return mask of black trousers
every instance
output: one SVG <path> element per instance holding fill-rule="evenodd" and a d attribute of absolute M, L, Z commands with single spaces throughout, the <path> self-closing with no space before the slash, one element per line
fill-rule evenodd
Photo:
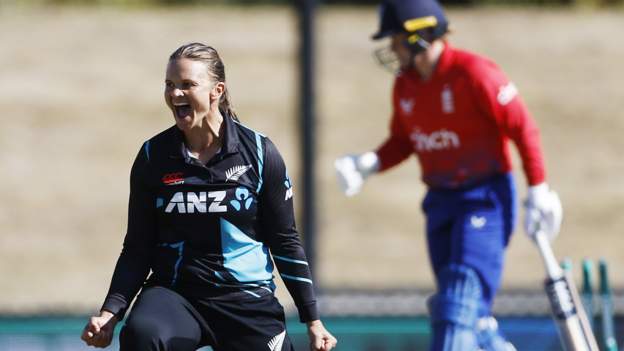
<path fill-rule="evenodd" d="M 203 346 L 209 345 L 216 351 L 248 351 L 252 350 L 295 351 L 286 332 L 284 310 L 272 293 L 261 289 L 253 291 L 252 294 L 241 292 L 222 299 L 218 298 L 190 301 L 174 291 L 164 287 L 150 287 L 144 289 L 139 296 L 120 334 L 120 351 L 193 351 Z"/>

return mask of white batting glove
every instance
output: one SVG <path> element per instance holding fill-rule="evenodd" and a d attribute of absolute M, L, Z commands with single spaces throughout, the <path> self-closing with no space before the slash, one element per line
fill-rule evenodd
<path fill-rule="evenodd" d="M 346 196 L 352 196 L 359 193 L 367 177 L 376 172 L 379 168 L 379 160 L 377 154 L 374 152 L 367 152 L 360 155 L 347 155 L 339 158 L 334 162 L 339 186 Z"/>
<path fill-rule="evenodd" d="M 525 215 L 524 228 L 526 233 L 532 238 L 540 230 L 545 233 L 551 242 L 555 239 L 559 232 L 561 225 L 563 212 L 561 202 L 556 192 L 550 189 L 546 183 L 541 184 L 529 187 L 527 200 L 525 202 Z"/>

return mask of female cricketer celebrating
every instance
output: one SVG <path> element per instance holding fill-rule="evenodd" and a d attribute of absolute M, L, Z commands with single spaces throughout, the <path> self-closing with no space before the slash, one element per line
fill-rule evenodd
<path fill-rule="evenodd" d="M 390 124 L 390 134 L 386 141 L 374 151 L 342 157 L 335 162 L 340 184 L 347 195 L 353 195 L 360 191 L 366 177 L 398 165 L 414 152 L 418 157 L 422 172 L 422 179 L 429 188 L 422 206 L 425 215 L 428 249 L 438 291 L 428 302 L 433 332 L 431 351 L 513 350 L 513 346 L 498 333 L 495 320 L 491 316 L 492 302 L 500 283 L 505 251 L 514 225 L 516 195 L 512 178 L 508 140 L 512 140 L 518 149 L 529 186 L 526 208 L 525 228 L 529 236 L 543 230 L 552 240 L 558 232 L 562 215 L 561 205 L 557 195 L 547 187 L 538 129 L 519 96 L 516 88 L 492 61 L 469 52 L 455 48 L 446 41 L 448 22 L 439 4 L 432 0 L 387 0 L 382 3 L 380 10 L 380 28 L 372 39 L 391 38 L 390 49 L 376 52 L 382 63 L 390 65 L 393 57 L 399 66 L 393 90 L 393 113 Z"/>
<path fill-rule="evenodd" d="M 104 347 L 110 345 L 115 325 L 122 318 L 138 291 L 142 290 L 120 334 L 121 351 L 189 351 L 210 344 L 215 351 L 293 350 L 285 328 L 284 310 L 274 296 L 272 257 L 298 309 L 301 322 L 307 323 L 311 350 L 332 350 L 337 340 L 326 331 L 319 319 L 310 271 L 295 226 L 293 211 L 292 187 L 283 161 L 274 144 L 266 137 L 241 125 L 230 106 L 223 64 L 216 50 L 198 42 L 179 47 L 169 58 L 166 75 L 164 98 L 174 117 L 175 125 L 145 142 L 139 152 L 132 168 L 127 234 L 100 315 L 90 318 L 81 337 L 89 346 Z"/>

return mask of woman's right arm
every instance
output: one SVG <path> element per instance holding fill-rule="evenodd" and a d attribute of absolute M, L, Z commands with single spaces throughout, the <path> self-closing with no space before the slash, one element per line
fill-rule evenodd
<path fill-rule="evenodd" d="M 336 170 L 339 185 L 345 195 L 352 196 L 360 192 L 366 179 L 371 175 L 387 170 L 401 163 L 415 152 L 407 132 L 407 130 L 401 121 L 398 110 L 400 105 L 402 104 L 398 94 L 398 84 L 396 80 L 393 90 L 393 110 L 390 125 L 390 134 L 386 139 L 376 150 L 365 152 L 361 154 L 352 154 L 343 156 L 339 158 L 333 163 Z"/>
<path fill-rule="evenodd" d="M 128 221 L 128 226 L 121 253 L 119 257 L 114 271 L 109 290 L 99 314 L 90 318 L 82 332 L 81 338 L 87 345 L 102 348 L 107 347 L 111 343 L 116 323 L 122 319 L 128 307 L 143 284 L 150 269 L 150 253 L 155 241 L 155 229 L 156 221 L 154 209 L 155 201 L 146 184 L 146 177 L 149 160 L 148 149 L 144 145 L 135 160 L 131 170 Z"/>
<path fill-rule="evenodd" d="M 130 189 L 127 232 L 123 243 L 123 247 L 115 268 L 108 293 L 101 309 L 113 313 L 119 320 L 123 319 L 126 310 L 143 284 L 150 270 L 150 255 L 155 243 L 156 224 L 155 209 L 155 198 L 146 183 L 149 166 L 149 148 L 143 146 L 138 154 L 132 167 L 130 179 Z"/>

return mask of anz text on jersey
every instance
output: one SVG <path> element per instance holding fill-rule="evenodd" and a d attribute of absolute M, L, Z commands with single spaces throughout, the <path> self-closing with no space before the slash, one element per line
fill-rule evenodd
<path fill-rule="evenodd" d="M 226 191 L 213 191 L 211 192 L 185 192 L 187 193 L 180 192 L 176 192 L 173 196 L 165 209 L 165 213 L 171 213 L 176 210 L 179 213 L 208 213 L 206 212 L 217 213 L 227 212 L 227 206 L 221 204 L 226 195 Z M 211 199 L 209 205 L 207 208 L 208 203 L 207 199 Z"/>

